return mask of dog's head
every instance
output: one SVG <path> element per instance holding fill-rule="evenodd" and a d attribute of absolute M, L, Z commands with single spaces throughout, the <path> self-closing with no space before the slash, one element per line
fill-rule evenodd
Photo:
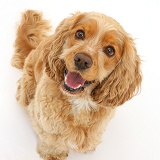
<path fill-rule="evenodd" d="M 56 30 L 54 35 L 50 37 L 46 45 L 46 49 L 49 53 L 46 62 L 46 72 L 50 78 L 59 83 L 61 88 L 64 93 L 71 95 L 79 95 L 84 93 L 90 94 L 94 101 L 104 106 L 117 106 L 122 104 L 128 100 L 136 94 L 139 88 L 141 83 L 140 60 L 139 56 L 137 54 L 136 49 L 134 43 L 132 39 L 124 30 L 120 25 L 120 24 L 110 17 L 99 13 L 94 12 L 84 13 L 77 12 L 77 13 L 68 18 L 64 19 L 59 25 Z"/>

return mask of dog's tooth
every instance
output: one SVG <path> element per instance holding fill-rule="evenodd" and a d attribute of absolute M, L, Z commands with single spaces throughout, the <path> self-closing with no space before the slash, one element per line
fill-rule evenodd
<path fill-rule="evenodd" d="M 73 89 L 77 89 L 81 87 L 81 84 L 80 84 L 75 88 Z"/>
<path fill-rule="evenodd" d="M 67 80 L 67 76 L 65 76 L 65 83 Z"/>

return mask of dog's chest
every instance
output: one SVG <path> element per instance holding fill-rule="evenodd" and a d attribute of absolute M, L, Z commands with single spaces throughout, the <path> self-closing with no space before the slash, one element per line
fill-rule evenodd
<path fill-rule="evenodd" d="M 69 103 L 70 102 L 72 106 L 72 110 L 74 114 L 78 114 L 79 112 L 83 110 L 83 111 L 88 112 L 90 112 L 92 110 L 97 110 L 98 108 L 97 104 L 96 103 L 92 101 L 90 97 L 72 97 L 69 99 Z"/>

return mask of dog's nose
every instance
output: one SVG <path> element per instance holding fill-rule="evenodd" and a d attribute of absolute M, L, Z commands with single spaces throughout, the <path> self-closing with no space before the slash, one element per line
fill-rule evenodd
<path fill-rule="evenodd" d="M 91 67 L 93 62 L 92 61 L 92 60 L 89 55 L 86 55 L 88 54 L 81 52 L 83 53 L 78 53 L 74 56 L 75 66 L 76 66 L 78 70 L 84 70 Z"/>

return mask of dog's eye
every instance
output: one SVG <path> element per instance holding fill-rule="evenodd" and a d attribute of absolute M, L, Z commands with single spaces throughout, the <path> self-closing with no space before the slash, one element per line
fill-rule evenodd
<path fill-rule="evenodd" d="M 83 30 L 77 30 L 77 32 L 75 34 L 75 38 L 84 40 L 85 36 L 85 34 Z"/>
<path fill-rule="evenodd" d="M 115 50 L 113 46 L 106 46 L 108 47 L 104 47 L 103 51 L 108 57 L 112 57 L 115 53 Z"/>

